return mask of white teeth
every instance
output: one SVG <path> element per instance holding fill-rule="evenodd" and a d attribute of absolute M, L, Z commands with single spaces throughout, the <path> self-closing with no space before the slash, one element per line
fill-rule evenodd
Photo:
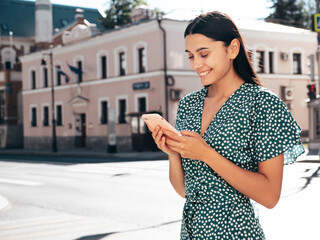
<path fill-rule="evenodd" d="M 210 70 L 203 72 L 199 73 L 199 74 L 201 77 L 206 75 L 212 70 Z"/>

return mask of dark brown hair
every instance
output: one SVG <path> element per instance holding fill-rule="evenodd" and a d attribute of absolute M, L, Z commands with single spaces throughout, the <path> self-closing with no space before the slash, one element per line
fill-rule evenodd
<path fill-rule="evenodd" d="M 226 47 L 228 47 L 233 39 L 237 39 L 240 43 L 240 48 L 239 52 L 237 56 L 233 61 L 233 66 L 236 72 L 244 81 L 258 85 L 262 85 L 255 72 L 250 61 L 247 53 L 241 36 L 239 31 L 234 23 L 229 16 L 223 13 L 216 11 L 205 13 L 200 15 L 191 21 L 185 30 L 184 37 L 190 34 L 201 34 L 216 41 L 223 41 Z"/>

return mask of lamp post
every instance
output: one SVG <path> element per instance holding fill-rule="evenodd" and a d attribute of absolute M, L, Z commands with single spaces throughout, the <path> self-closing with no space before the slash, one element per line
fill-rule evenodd
<path fill-rule="evenodd" d="M 56 152 L 58 151 L 57 146 L 56 130 L 55 111 L 55 107 L 54 102 L 55 104 L 54 89 L 53 70 L 53 56 L 52 51 L 53 45 L 50 45 L 50 52 L 48 53 L 43 53 L 43 55 L 48 55 L 50 59 L 50 73 L 51 81 L 51 96 L 52 122 L 52 152 Z M 41 63 L 41 65 L 46 65 L 46 59 L 44 58 L 42 58 Z"/>

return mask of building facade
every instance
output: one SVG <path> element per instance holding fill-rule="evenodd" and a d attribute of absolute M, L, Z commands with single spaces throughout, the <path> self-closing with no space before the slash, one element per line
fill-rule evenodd
<path fill-rule="evenodd" d="M 2 0 L 0 3 L 0 148 L 15 148 L 23 146 L 23 132 L 22 87 L 22 83 L 21 64 L 19 60 L 20 56 L 31 53 L 43 48 L 48 48 L 53 35 L 58 36 L 61 30 L 67 30 L 71 26 L 78 24 L 79 21 L 75 18 L 76 12 L 76 7 L 72 7 L 59 5 L 51 5 L 49 0 L 38 0 L 34 2 L 18 0 Z M 96 9 L 86 9 L 84 15 L 91 21 L 97 21 L 94 23 L 99 24 L 97 19 L 102 17 Z M 59 41 L 58 37 L 55 38 Z"/>
<path fill-rule="evenodd" d="M 51 75 L 53 76 L 55 100 L 54 105 L 58 149 L 80 147 L 95 149 L 108 149 L 109 144 L 116 144 L 118 151 L 154 150 L 154 146 L 142 147 L 152 140 L 140 116 L 146 112 L 157 112 L 168 118 L 169 122 L 174 124 L 178 101 L 184 95 L 202 87 L 198 77 L 189 66 L 188 59 L 185 53 L 183 33 L 188 21 L 169 19 L 148 19 L 98 35 L 91 34 L 90 29 L 80 25 L 75 25 L 64 34 L 62 44 L 56 45 L 51 49 L 26 55 L 20 58 L 23 66 L 22 76 L 23 82 L 23 108 L 24 144 L 25 148 L 50 148 L 52 139 L 51 105 Z M 239 22 L 238 26 L 257 72 L 264 85 L 282 98 L 301 127 L 305 138 L 308 134 L 307 86 L 310 82 L 307 64 L 307 57 L 316 52 L 317 46 L 316 34 L 311 31 L 269 23 L 247 23 Z M 41 59 L 52 52 L 52 65 L 41 65 Z"/>

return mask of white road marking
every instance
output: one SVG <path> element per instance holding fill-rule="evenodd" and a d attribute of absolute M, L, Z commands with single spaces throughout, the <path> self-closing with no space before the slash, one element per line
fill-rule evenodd
<path fill-rule="evenodd" d="M 44 184 L 40 182 L 39 182 L 23 180 L 14 179 L 4 178 L 0 178 L 0 183 L 4 183 L 20 185 L 27 186 L 39 186 Z"/>

